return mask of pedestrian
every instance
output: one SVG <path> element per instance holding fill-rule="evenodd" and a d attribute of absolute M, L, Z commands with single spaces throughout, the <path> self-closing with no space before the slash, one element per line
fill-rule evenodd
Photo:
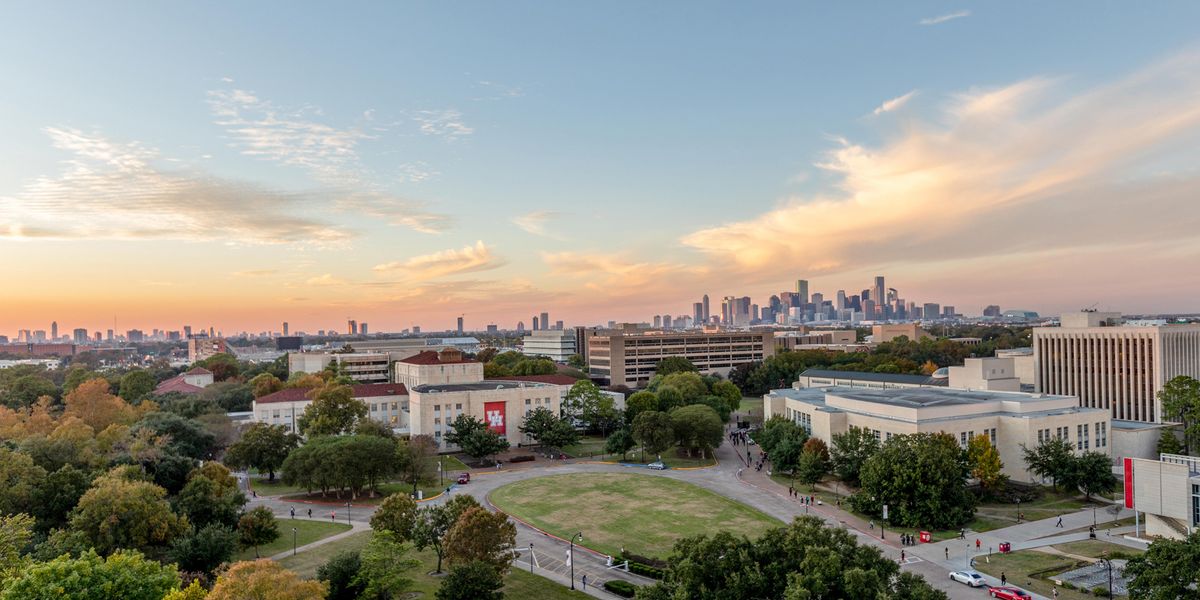
<path fill-rule="evenodd" d="M 582 577 L 582 587 L 583 591 L 586 591 L 587 587 L 587 583 L 588 579 L 586 574 L 585 573 Z"/>
<path fill-rule="evenodd" d="M 1057 587 L 1053 587 L 1052 592 L 1052 598 L 1057 599 L 1059 594 L 1058 593 Z"/>
<path fill-rule="evenodd" d="M 336 513 L 335 511 L 331 511 L 331 521 L 336 521 Z"/>
<path fill-rule="evenodd" d="M 310 508 L 308 508 L 307 512 L 307 516 L 310 520 L 312 517 L 312 509 Z"/>
<path fill-rule="evenodd" d="M 949 550 L 947 546 L 945 549 L 944 547 L 945 557 L 948 561 L 949 557 Z"/>
<path fill-rule="evenodd" d="M 869 529 L 873 530 L 874 528 L 874 524 L 872 519 L 870 522 L 869 520 Z"/>
<path fill-rule="evenodd" d="M 906 558 L 906 554 L 904 550 L 902 550 L 901 552 L 900 559 L 900 563 L 904 563 Z"/>
<path fill-rule="evenodd" d="M 252 498 L 257 499 L 257 492 L 253 490 L 251 490 L 252 492 Z"/>
<path fill-rule="evenodd" d="M 977 551 L 980 550 L 981 546 L 981 540 L 977 538 L 976 541 L 976 545 Z"/>
<path fill-rule="evenodd" d="M 1001 579 L 1001 582 L 1002 586 L 1006 585 L 1007 581 L 1006 577 L 1006 573 L 1002 571 L 1000 579 Z"/>
<path fill-rule="evenodd" d="M 1060 516 L 1057 521 L 1055 527 L 1058 528 L 1062 528 L 1064 527 L 1062 517 Z"/>
<path fill-rule="evenodd" d="M 294 507 L 290 507 L 290 515 L 291 519 L 295 520 L 295 509 Z"/>

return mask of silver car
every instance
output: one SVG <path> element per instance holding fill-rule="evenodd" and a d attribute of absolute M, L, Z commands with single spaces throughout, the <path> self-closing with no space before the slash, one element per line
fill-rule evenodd
<path fill-rule="evenodd" d="M 949 573 L 949 579 L 962 583 L 971 587 L 981 587 L 985 585 L 984 577 L 979 573 L 975 571 L 955 571 Z"/>
<path fill-rule="evenodd" d="M 657 461 L 647 465 L 649 469 L 658 470 L 665 470 L 669 468 L 661 461 Z"/>

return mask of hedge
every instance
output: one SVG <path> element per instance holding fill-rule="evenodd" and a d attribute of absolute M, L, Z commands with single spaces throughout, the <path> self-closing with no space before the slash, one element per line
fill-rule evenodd
<path fill-rule="evenodd" d="M 608 591 L 619 596 L 630 598 L 634 597 L 638 586 L 622 580 L 609 580 L 604 583 L 604 588 Z"/>

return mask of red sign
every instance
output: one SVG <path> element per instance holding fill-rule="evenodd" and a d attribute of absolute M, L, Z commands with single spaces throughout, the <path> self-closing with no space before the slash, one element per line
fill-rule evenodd
<path fill-rule="evenodd" d="M 485 414 L 485 421 L 490 429 L 501 435 L 506 435 L 505 416 L 505 412 L 506 402 L 490 402 L 484 404 Z"/>
<path fill-rule="evenodd" d="M 1125 498 L 1124 500 L 1126 508 L 1134 508 L 1133 465 L 1131 458 L 1127 457 L 1123 459 L 1124 465 L 1124 492 Z"/>

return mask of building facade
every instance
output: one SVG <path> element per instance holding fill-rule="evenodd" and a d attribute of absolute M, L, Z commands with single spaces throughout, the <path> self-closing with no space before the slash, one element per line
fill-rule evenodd
<path fill-rule="evenodd" d="M 1035 389 L 1042 393 L 1078 395 L 1082 406 L 1108 409 L 1114 419 L 1152 423 L 1163 422 L 1162 407 L 1156 396 L 1167 381 L 1180 374 L 1200 378 L 1200 325 L 1126 326 L 1119 313 L 1085 312 L 1062 315 L 1060 327 L 1037 327 L 1033 329 Z"/>
<path fill-rule="evenodd" d="M 588 338 L 588 364 L 590 377 L 613 385 L 642 386 L 649 382 L 659 361 L 669 357 L 683 357 L 692 362 L 702 373 L 727 375 L 732 368 L 742 364 L 763 360 L 775 354 L 774 334 L 769 331 L 746 332 L 711 329 L 698 332 L 663 331 L 641 331 L 631 328 L 607 331 Z"/>
<path fill-rule="evenodd" d="M 389 383 L 351 385 L 353 397 L 367 405 L 368 417 L 389 426 L 398 433 L 403 434 L 410 433 L 409 418 L 409 395 L 404 385 Z M 315 388 L 288 388 L 256 399 L 253 404 L 253 421 L 277 425 L 285 425 L 292 433 L 300 433 L 298 421 L 312 401 L 311 395 Z"/>
<path fill-rule="evenodd" d="M 574 329 L 568 330 L 554 329 L 552 330 L 540 330 L 526 335 L 523 339 L 523 353 L 530 356 L 544 356 L 556 362 L 565 363 L 576 351 L 576 333 Z"/>

